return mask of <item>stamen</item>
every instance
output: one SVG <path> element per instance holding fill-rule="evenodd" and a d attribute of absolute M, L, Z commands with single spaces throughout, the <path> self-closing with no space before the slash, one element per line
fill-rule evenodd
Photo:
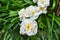
<path fill-rule="evenodd" d="M 46 7 L 39 7 L 41 8 L 39 9 L 43 11 L 45 8 Z"/>
<path fill-rule="evenodd" d="M 31 26 L 32 25 L 28 23 L 27 25 L 26 23 L 26 30 L 29 30 Z"/>
<path fill-rule="evenodd" d="M 28 31 L 33 29 L 30 23 L 26 24 L 26 30 Z"/>
<path fill-rule="evenodd" d="M 34 10 L 33 13 L 34 15 L 36 12 L 36 10 Z"/>

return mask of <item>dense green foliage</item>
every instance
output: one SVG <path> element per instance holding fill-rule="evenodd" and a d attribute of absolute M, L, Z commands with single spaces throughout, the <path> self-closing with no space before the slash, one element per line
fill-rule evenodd
<path fill-rule="evenodd" d="M 44 14 L 40 15 L 38 19 L 36 20 L 38 23 L 38 28 L 39 26 L 37 35 L 33 36 L 30 36 L 30 37 L 26 35 L 20 35 L 19 32 L 20 28 L 19 23 L 20 23 L 18 15 L 18 12 L 20 9 L 28 7 L 30 5 L 37 5 L 33 3 L 32 0 L 0 0 L 0 29 L 2 29 L 0 33 L 0 40 L 59 40 L 60 34 L 60 18 L 56 16 L 56 11 L 55 10 L 58 4 L 59 5 L 60 5 L 59 1 L 57 4 L 57 0 L 51 0 L 50 3 L 51 3 L 47 10 L 48 10 L 47 14 L 45 16 Z"/>

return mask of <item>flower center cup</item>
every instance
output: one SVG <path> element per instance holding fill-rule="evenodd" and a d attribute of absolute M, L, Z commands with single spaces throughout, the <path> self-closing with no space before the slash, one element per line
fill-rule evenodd
<path fill-rule="evenodd" d="M 26 23 L 26 30 L 29 31 L 33 30 L 32 26 L 29 22 L 27 25 Z"/>
<path fill-rule="evenodd" d="M 40 9 L 42 12 L 45 8 L 46 7 L 40 7 Z"/>

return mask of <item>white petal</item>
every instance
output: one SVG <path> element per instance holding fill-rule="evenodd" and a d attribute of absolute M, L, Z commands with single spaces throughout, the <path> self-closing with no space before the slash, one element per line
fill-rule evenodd
<path fill-rule="evenodd" d="M 47 11 L 43 11 L 43 14 L 47 13 Z"/>
<path fill-rule="evenodd" d="M 20 29 L 20 34 L 25 34 L 25 30 L 24 26 L 21 26 Z"/>
<path fill-rule="evenodd" d="M 24 8 L 22 9 L 18 12 L 20 20 L 21 21 L 22 21 L 24 16 L 25 10 Z"/>
<path fill-rule="evenodd" d="M 34 32 L 27 32 L 28 37 L 29 36 L 36 35 Z"/>
<path fill-rule="evenodd" d="M 33 0 L 34 3 L 38 2 L 36 1 L 38 0 Z"/>

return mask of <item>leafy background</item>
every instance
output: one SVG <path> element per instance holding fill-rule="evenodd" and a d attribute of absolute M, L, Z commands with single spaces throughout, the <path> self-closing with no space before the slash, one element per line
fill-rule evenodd
<path fill-rule="evenodd" d="M 59 37 L 60 39 L 60 18 L 59 13 L 60 15 L 60 11 L 59 7 L 60 7 L 60 1 L 58 0 L 50 0 L 50 5 L 47 10 L 48 10 L 47 14 L 45 15 L 43 14 L 42 13 L 36 21 L 38 22 L 38 28 L 39 26 L 38 30 L 38 33 L 34 36 L 30 36 L 30 37 L 26 35 L 20 35 L 19 32 L 20 28 L 19 23 L 21 23 L 19 20 L 19 19 L 18 15 L 19 17 L 18 12 L 20 9 L 28 7 L 30 5 L 38 5 L 36 4 L 35 4 L 31 1 L 33 0 L 0 0 L 0 40 L 60 40 Z M 57 11 L 58 9 L 59 9 L 59 11 Z M 58 16 L 57 17 L 57 15 L 58 15 Z"/>

